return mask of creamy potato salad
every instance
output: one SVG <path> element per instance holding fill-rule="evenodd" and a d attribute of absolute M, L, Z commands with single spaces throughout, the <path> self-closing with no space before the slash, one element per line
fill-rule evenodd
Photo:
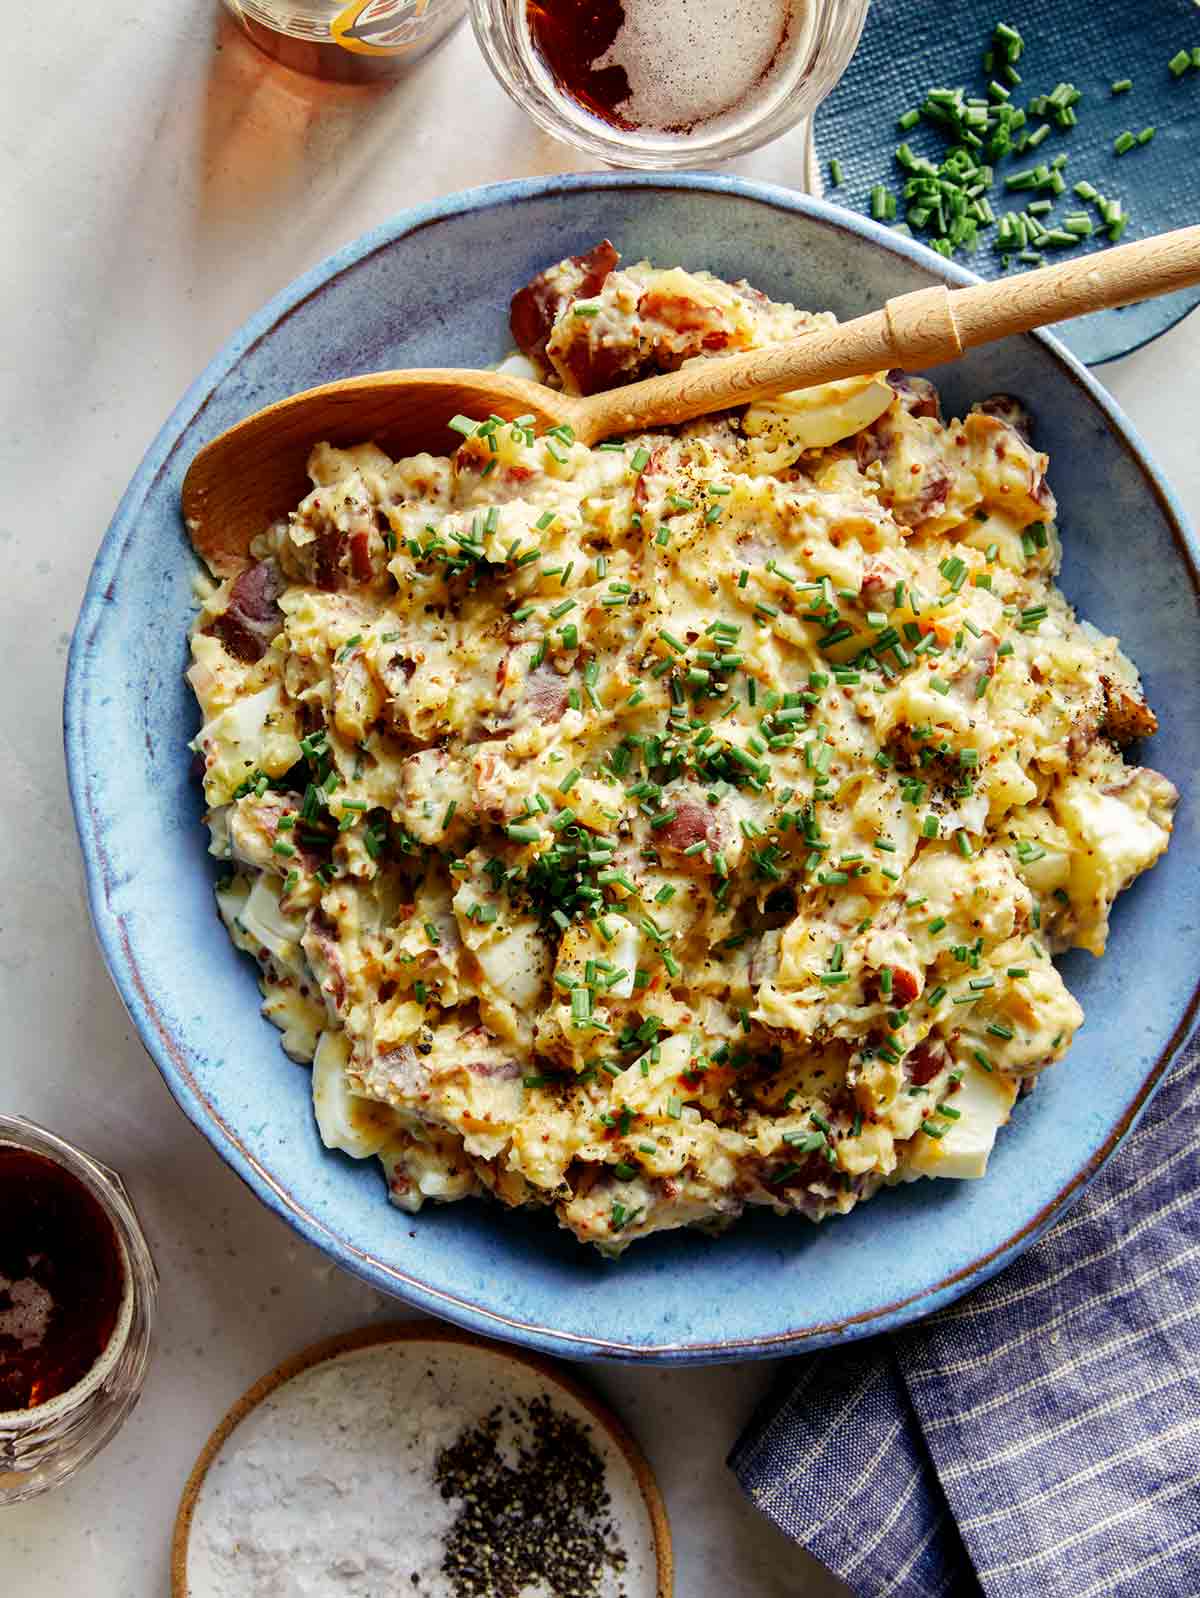
<path fill-rule="evenodd" d="M 256 563 L 208 594 L 190 639 L 212 852 L 230 865 L 216 896 L 233 942 L 257 959 L 266 1011 L 294 1060 L 311 1062 L 316 1121 L 328 1147 L 382 1160 L 391 1199 L 404 1210 L 476 1194 L 549 1207 L 578 1238 L 612 1252 L 665 1227 L 726 1224 L 750 1204 L 817 1218 L 848 1211 L 883 1185 L 927 1176 L 978 1177 L 1020 1093 L 1067 1051 L 1083 1017 L 1050 958 L 1071 945 L 1102 954 L 1113 898 L 1166 849 L 1177 795 L 1167 779 L 1122 757 L 1156 723 L 1117 641 L 1077 618 L 1053 582 L 1061 559 L 1053 496 L 1021 406 L 1000 397 L 944 421 L 931 384 L 895 372 L 808 391 L 669 430 L 583 447 L 565 427 L 538 435 L 524 418 L 458 417 L 456 453 L 392 461 L 373 444 L 312 450 L 308 497 L 255 544 Z M 529 368 L 578 393 L 801 332 L 827 320 L 701 273 L 621 265 L 608 244 L 542 274 L 513 301 L 513 330 Z"/>

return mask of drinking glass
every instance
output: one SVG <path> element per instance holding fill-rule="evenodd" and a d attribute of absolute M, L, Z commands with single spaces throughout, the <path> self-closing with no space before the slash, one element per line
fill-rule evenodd
<path fill-rule="evenodd" d="M 564 88 L 533 40 L 528 17 L 528 0 L 470 0 L 472 23 L 478 43 L 494 75 L 514 101 L 547 132 L 610 165 L 658 170 L 706 165 L 754 150 L 810 117 L 845 71 L 862 31 L 870 0 L 795 0 L 781 62 L 729 109 L 682 131 L 618 126 L 587 109 Z M 753 25 L 755 9 L 770 0 L 745 0 L 731 11 L 743 14 L 743 26 Z M 770 10 L 778 17 L 779 3 L 770 3 Z"/>
<path fill-rule="evenodd" d="M 24 1118 L 0 1114 L 0 1149 L 13 1148 L 57 1163 L 91 1195 L 112 1227 L 124 1269 L 122 1293 L 113 1332 L 95 1362 L 74 1385 L 45 1402 L 24 1410 L 0 1410 L 0 1506 L 29 1499 L 65 1481 L 110 1441 L 136 1404 L 146 1377 L 159 1280 L 142 1229 L 120 1176 L 65 1140 Z"/>
<path fill-rule="evenodd" d="M 444 40 L 465 12 L 466 0 L 224 0 L 225 6 L 249 37 L 265 52 L 288 67 L 319 77 L 352 82 L 370 81 L 397 75 Z"/>

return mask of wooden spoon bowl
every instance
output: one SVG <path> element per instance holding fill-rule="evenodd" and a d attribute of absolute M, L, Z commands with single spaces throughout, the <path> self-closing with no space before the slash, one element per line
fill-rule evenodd
<path fill-rule="evenodd" d="M 319 441 L 345 447 L 371 440 L 395 459 L 420 452 L 450 453 L 463 439 L 447 425 L 455 414 L 467 413 L 480 419 L 493 412 L 509 420 L 526 415 L 539 431 L 568 419 L 572 400 L 537 383 L 499 373 L 449 369 L 416 369 L 353 377 L 298 393 L 259 411 L 223 433 L 196 456 L 185 477 L 182 493 L 183 515 L 194 546 L 215 576 L 232 576 L 247 564 L 249 543 L 276 518 L 296 506 L 312 486 L 305 468 L 312 445 Z"/>

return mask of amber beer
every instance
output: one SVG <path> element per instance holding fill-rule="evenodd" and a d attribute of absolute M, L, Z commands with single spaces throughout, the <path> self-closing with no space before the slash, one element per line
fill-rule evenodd
<path fill-rule="evenodd" d="M 249 37 L 266 53 L 291 68 L 316 76 L 341 81 L 360 82 L 395 76 L 443 41 L 464 13 L 466 0 L 225 0 L 226 7 Z"/>
<path fill-rule="evenodd" d="M 125 1267 L 115 1230 L 96 1200 L 68 1170 L 40 1154 L 0 1145 L 0 1412 L 31 1409 L 61 1395 L 83 1378 L 105 1350 L 116 1326 L 125 1284 Z"/>
<path fill-rule="evenodd" d="M 780 93 L 789 80 L 788 69 L 805 50 L 811 23 L 804 0 L 526 0 L 526 18 L 531 40 L 562 94 L 612 126 L 627 131 L 683 135 L 735 120 L 751 101 Z"/>

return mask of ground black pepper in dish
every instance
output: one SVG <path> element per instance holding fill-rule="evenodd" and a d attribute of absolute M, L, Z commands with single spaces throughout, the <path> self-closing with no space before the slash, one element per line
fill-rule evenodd
<path fill-rule="evenodd" d="M 462 1503 L 446 1539 L 441 1571 L 450 1579 L 456 1598 L 516 1598 L 523 1590 L 541 1582 L 555 1598 L 600 1598 L 605 1571 L 622 1572 L 628 1563 L 612 1518 L 604 1465 L 584 1427 L 542 1396 L 508 1412 L 517 1432 L 512 1449 L 501 1442 L 505 1412 L 499 1407 L 442 1451 L 435 1463 L 435 1478 L 444 1499 Z"/>

